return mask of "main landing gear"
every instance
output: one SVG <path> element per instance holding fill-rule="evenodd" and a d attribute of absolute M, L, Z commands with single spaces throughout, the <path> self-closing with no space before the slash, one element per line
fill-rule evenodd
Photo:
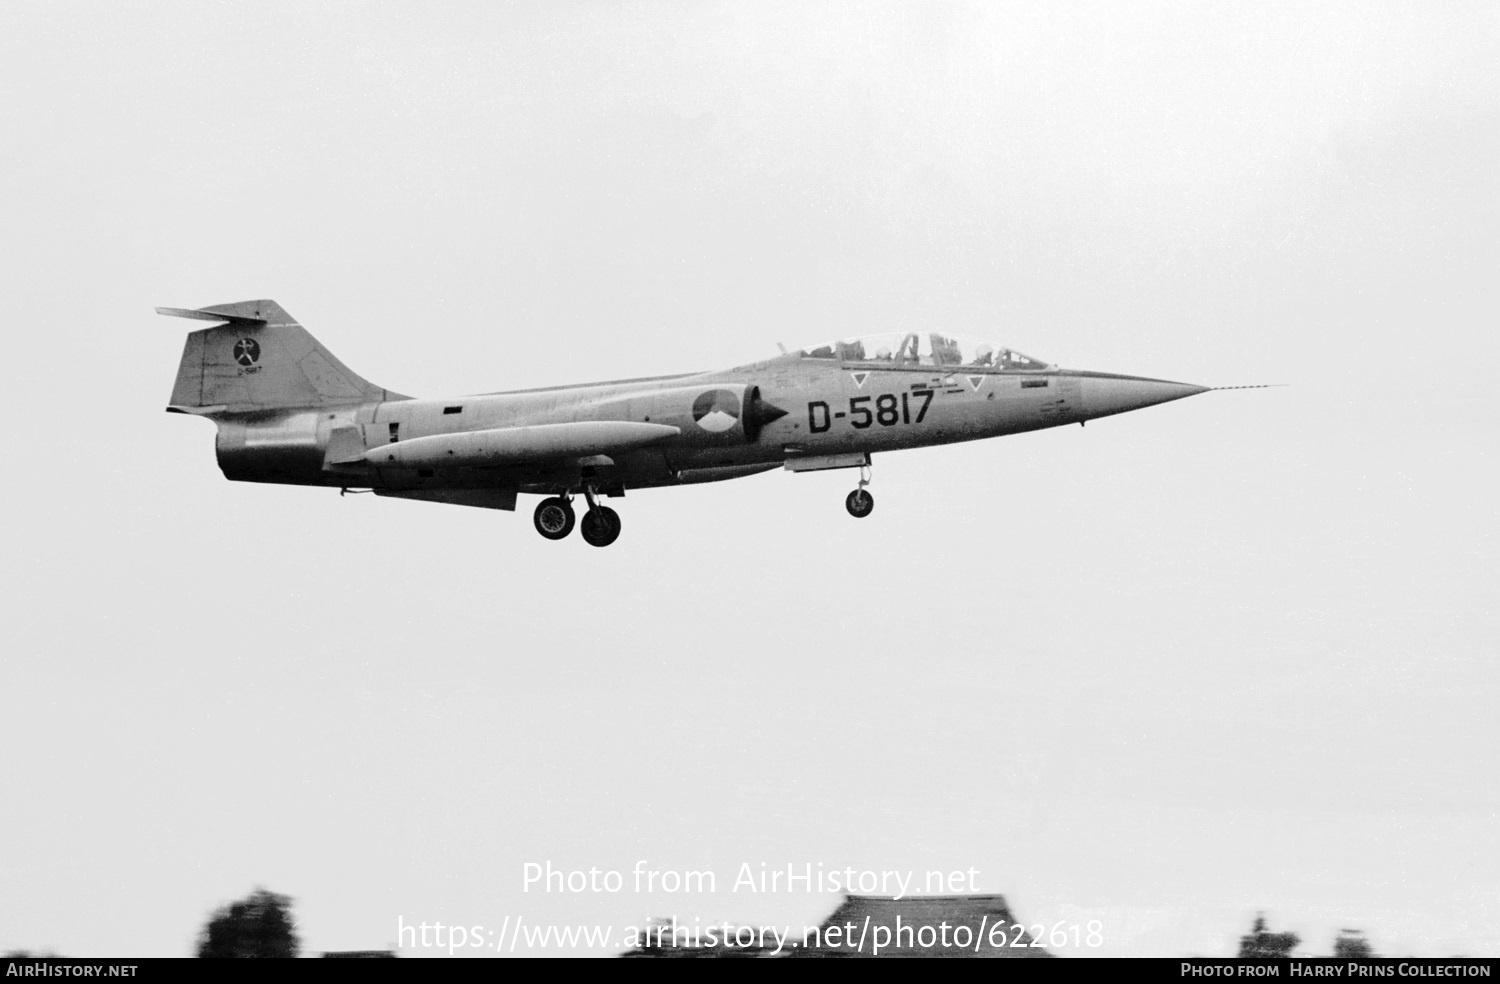
<path fill-rule="evenodd" d="M 534 513 L 534 524 L 538 532 L 547 539 L 560 540 L 567 537 L 574 528 L 576 517 L 570 501 L 563 497 L 552 497 L 541 500 Z"/>
<path fill-rule="evenodd" d="M 860 467 L 860 478 L 857 489 L 851 492 L 846 498 L 846 508 L 850 515 L 856 518 L 864 518 L 870 515 L 874 508 L 874 500 L 872 494 L 865 489 L 871 480 L 871 469 L 868 463 Z"/>
<path fill-rule="evenodd" d="M 623 522 L 613 509 L 597 504 L 592 487 L 585 487 L 584 494 L 589 506 L 581 521 L 577 522 L 584 540 L 592 546 L 601 547 L 610 545 L 619 537 Z M 570 495 L 545 498 L 539 503 L 534 514 L 534 524 L 538 532 L 547 539 L 558 540 L 566 538 L 574 529 L 576 518 Z"/>
<path fill-rule="evenodd" d="M 612 544 L 618 537 L 621 531 L 622 522 L 617 513 L 609 507 L 597 506 L 587 511 L 580 524 L 580 532 L 585 541 L 593 546 L 602 547 Z"/>

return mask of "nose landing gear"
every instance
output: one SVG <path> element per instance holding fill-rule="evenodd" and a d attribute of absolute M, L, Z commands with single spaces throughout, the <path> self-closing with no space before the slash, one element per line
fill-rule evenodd
<path fill-rule="evenodd" d="M 856 518 L 864 518 L 870 515 L 874 507 L 874 500 L 872 494 L 865 490 L 871 479 L 871 469 L 868 463 L 860 466 L 860 478 L 857 489 L 851 492 L 846 498 L 846 508 L 850 515 Z"/>

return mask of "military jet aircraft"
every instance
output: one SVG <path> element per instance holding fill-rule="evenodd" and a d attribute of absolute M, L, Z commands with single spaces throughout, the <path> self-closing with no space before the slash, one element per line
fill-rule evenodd
<path fill-rule="evenodd" d="M 939 332 L 894 333 L 835 341 L 734 369 L 436 399 L 411 398 L 372 384 L 348 369 L 274 301 L 254 300 L 194 309 L 157 308 L 163 314 L 218 323 L 188 335 L 168 411 L 208 417 L 217 425 L 216 451 L 221 470 L 229 480 L 322 486 L 403 498 L 514 511 L 520 493 L 544 495 L 534 512 L 535 529 L 547 539 L 562 540 L 575 528 L 574 497 L 583 496 L 588 508 L 577 525 L 588 544 L 607 547 L 621 534 L 621 517 L 599 500 L 638 489 L 735 479 L 779 468 L 797 472 L 857 467 L 860 479 L 844 505 L 857 519 L 871 515 L 870 468 L 873 453 L 993 437 L 1092 420 L 1205 392 L 1209 387 L 1108 373 L 1063 369 L 1000 345 Z"/>

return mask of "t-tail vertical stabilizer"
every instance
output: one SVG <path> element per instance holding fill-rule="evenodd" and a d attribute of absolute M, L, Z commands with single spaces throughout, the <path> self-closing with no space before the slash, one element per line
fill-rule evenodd
<path fill-rule="evenodd" d="M 345 366 L 273 300 L 251 300 L 196 309 L 156 308 L 159 314 L 221 323 L 188 335 L 168 411 L 204 415 L 219 413 L 332 406 L 406 398 L 370 383 Z"/>

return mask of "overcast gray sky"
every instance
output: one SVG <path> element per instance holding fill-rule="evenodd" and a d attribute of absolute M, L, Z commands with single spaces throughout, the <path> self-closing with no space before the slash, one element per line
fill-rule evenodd
<path fill-rule="evenodd" d="M 911 871 L 971 868 L 1028 923 L 1102 923 L 1107 955 L 1229 954 L 1258 909 L 1320 954 L 1349 925 L 1391 955 L 1500 954 L 1500 749 L 1493 376 L 1497 352 L 1500 15 L 1494 3 L 778 4 L 9 4 L 0 5 L 0 276 L 12 410 L 0 606 L 0 948 L 88 955 L 185 955 L 210 909 L 261 885 L 293 896 L 307 950 L 392 946 L 404 922 L 638 925 L 645 917 L 801 925 L 833 909 L 837 894 L 731 891 L 740 864 Z M 384 387 L 427 396 L 729 367 L 844 334 L 920 328 L 989 336 L 1059 364 L 1217 385 L 1290 382 L 1288 389 L 1215 393 L 1079 427 L 876 458 L 876 513 L 857 523 L 842 510 L 851 474 L 785 475 L 628 495 L 623 537 L 608 550 L 544 541 L 517 515 L 223 481 L 207 422 L 163 414 L 187 325 L 151 309 L 274 297 L 355 370 Z M 568 869 L 714 870 L 715 893 L 526 893 L 524 863 Z"/>

